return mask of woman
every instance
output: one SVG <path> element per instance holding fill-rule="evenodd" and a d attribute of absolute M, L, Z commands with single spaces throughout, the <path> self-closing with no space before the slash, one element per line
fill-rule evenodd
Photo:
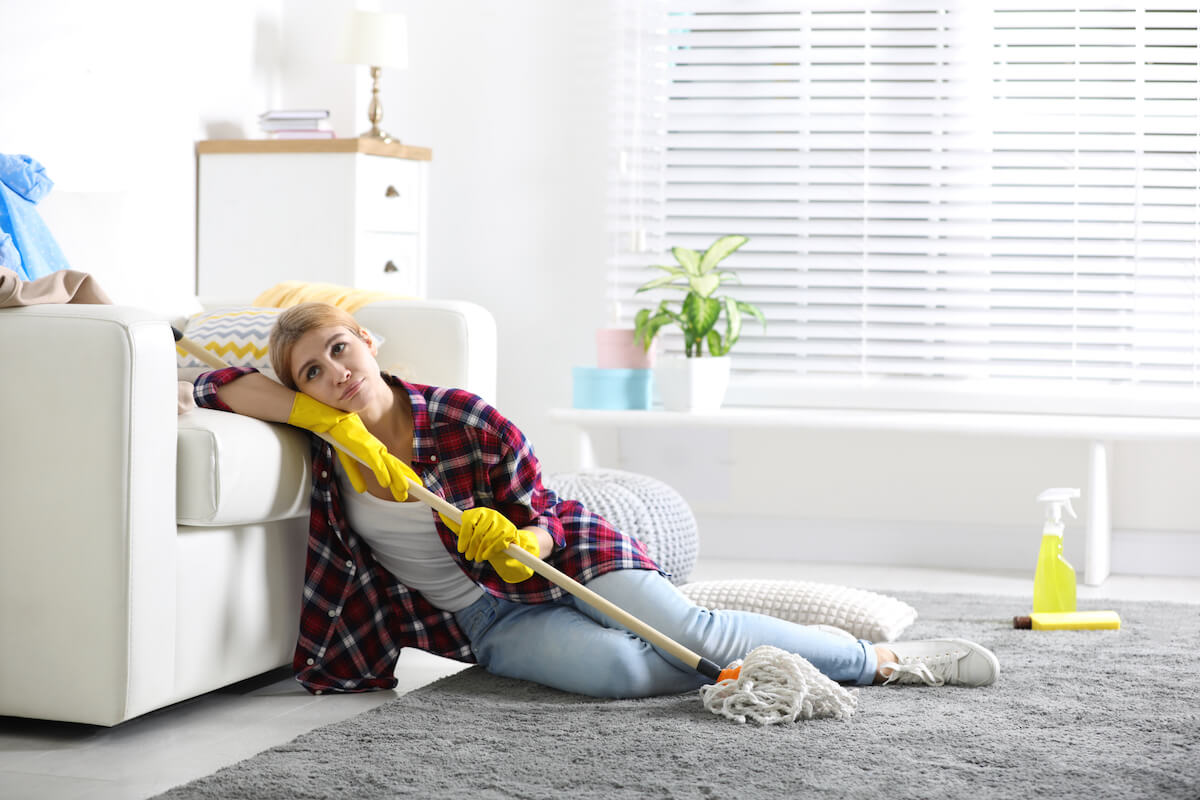
<path fill-rule="evenodd" d="M 467 391 L 407 383 L 379 371 L 376 344 L 348 313 L 324 303 L 305 303 L 281 313 L 269 341 L 269 354 L 282 386 L 250 368 L 231 368 L 203 375 L 196 385 L 197 404 L 298 426 L 336 440 L 370 466 L 368 472 L 315 436 L 313 440 L 313 485 L 305 592 L 294 667 L 297 678 L 309 691 L 361 691 L 395 686 L 393 672 L 401 647 L 410 646 L 462 661 L 477 661 L 490 672 L 597 697 L 635 697 L 684 692 L 706 683 L 702 676 L 628 632 L 502 552 L 512 542 L 538 556 L 681 644 L 719 664 L 728 664 L 766 643 L 802 655 L 833 680 L 850 683 L 991 684 L 1000 669 L 994 654 L 977 644 L 955 639 L 877 645 L 754 613 L 706 610 L 693 605 L 662 574 L 643 547 L 573 500 L 561 500 L 542 485 L 539 463 L 523 434 L 494 408 Z M 406 478 L 412 478 L 464 511 L 461 527 L 407 497 Z"/>

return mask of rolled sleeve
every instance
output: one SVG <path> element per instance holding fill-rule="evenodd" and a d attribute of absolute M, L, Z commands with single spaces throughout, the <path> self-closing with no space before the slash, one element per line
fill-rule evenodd
<path fill-rule="evenodd" d="M 193 390 L 193 396 L 198 407 L 214 409 L 231 412 L 234 410 L 221 400 L 218 394 L 220 388 L 234 380 L 248 374 L 259 371 L 252 367 L 229 367 L 202 374 L 196 379 Z"/>

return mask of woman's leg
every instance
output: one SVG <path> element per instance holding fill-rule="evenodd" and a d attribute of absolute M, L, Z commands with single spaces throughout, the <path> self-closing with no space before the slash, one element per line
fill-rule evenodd
<path fill-rule="evenodd" d="M 655 571 L 630 569 L 611 572 L 592 580 L 588 587 L 639 619 L 705 658 L 723 666 L 743 657 L 758 646 L 771 645 L 802 656 L 834 681 L 870 685 L 876 679 L 877 663 L 876 648 L 869 642 L 833 634 L 815 627 L 800 625 L 766 615 L 736 611 L 710 611 L 696 606 L 665 578 Z M 616 626 L 606 616 L 577 600 L 572 600 L 578 609 L 605 626 Z M 706 680 L 671 657 L 661 655 L 693 677 L 692 686 L 702 685 Z"/>
<path fill-rule="evenodd" d="M 477 661 L 493 674 L 532 681 L 565 691 L 597 697 L 626 698 L 680 693 L 694 689 L 707 681 L 692 670 L 667 661 L 649 644 L 624 630 L 600 624 L 567 602 L 530 605 L 516 604 L 486 596 L 455 616 L 470 639 Z"/>

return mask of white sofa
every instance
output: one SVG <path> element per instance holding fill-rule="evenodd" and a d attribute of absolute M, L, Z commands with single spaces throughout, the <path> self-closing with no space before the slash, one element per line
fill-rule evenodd
<path fill-rule="evenodd" d="M 203 408 L 178 416 L 176 354 L 168 318 L 123 306 L 46 305 L 0 310 L 0 362 L 5 374 L 0 400 L 6 454 L 0 480 L 0 668 L 0 715 L 110 725 L 290 663 L 296 635 L 307 537 L 309 448 L 304 431 Z M 414 381 L 467 388 L 494 402 L 496 374 L 495 322 L 486 310 L 465 302 L 412 300 L 373 303 L 355 314 L 362 324 L 385 339 L 379 363 L 405 370 Z"/>

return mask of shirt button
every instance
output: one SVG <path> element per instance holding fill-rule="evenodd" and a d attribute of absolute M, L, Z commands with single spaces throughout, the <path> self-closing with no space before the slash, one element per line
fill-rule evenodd
<path fill-rule="evenodd" d="M 351 569 L 355 566 L 353 561 L 348 559 L 345 562 L 346 567 L 351 568 Z"/>
<path fill-rule="evenodd" d="M 430 458 L 431 463 L 432 462 L 436 462 L 438 459 L 436 455 L 432 455 Z"/>
<path fill-rule="evenodd" d="M 313 658 L 308 658 L 306 663 L 308 664 L 306 665 L 313 665 L 315 662 Z"/>
<path fill-rule="evenodd" d="M 328 472 L 323 470 L 321 473 L 321 477 L 324 479 L 328 477 Z"/>
<path fill-rule="evenodd" d="M 338 610 L 336 609 L 332 609 L 328 611 L 328 616 L 332 618 L 337 616 L 338 612 Z"/>

